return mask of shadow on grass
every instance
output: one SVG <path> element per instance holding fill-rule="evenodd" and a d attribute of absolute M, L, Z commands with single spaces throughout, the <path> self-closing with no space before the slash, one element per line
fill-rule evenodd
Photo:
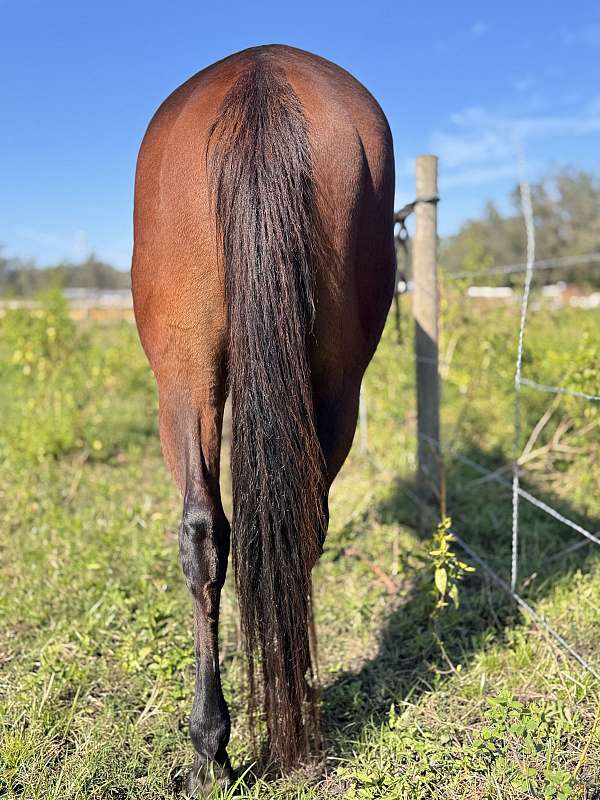
<path fill-rule="evenodd" d="M 378 725 L 386 720 L 392 703 L 415 699 L 440 685 L 452 671 L 452 665 L 468 665 L 474 656 L 494 642 L 504 640 L 507 631 L 521 619 L 509 596 L 490 582 L 483 570 L 478 567 L 476 573 L 467 575 L 461 586 L 461 605 L 457 611 L 449 607 L 443 615 L 438 629 L 445 649 L 445 656 L 436 642 L 431 617 L 433 603 L 431 571 L 425 569 L 418 574 L 408 598 L 391 610 L 380 636 L 377 654 L 355 671 L 345 671 L 323 691 L 323 715 L 324 731 L 331 753 L 339 756 L 347 753 L 368 724 Z M 453 519 L 453 528 L 502 578 L 510 575 L 511 533 L 511 510 L 510 467 L 497 453 L 487 453 L 474 446 L 460 454 L 492 470 L 499 470 L 509 486 L 482 479 L 481 474 L 455 460 L 447 465 L 447 511 Z M 567 577 L 577 570 L 585 571 L 596 546 L 591 542 L 568 553 L 568 548 L 584 540 L 582 536 L 523 500 L 520 504 L 520 556 L 519 593 L 533 602 L 537 602 L 550 592 L 558 579 Z M 415 484 L 397 479 L 377 509 L 382 522 L 393 522 L 417 529 L 419 512 L 415 499 Z M 532 493 L 570 519 L 593 531 L 600 529 L 600 520 L 586 519 L 562 500 L 532 488 Z M 457 544 L 455 552 L 464 557 Z M 431 530 L 436 526 L 432 516 Z M 360 529 L 361 521 L 353 524 Z"/>

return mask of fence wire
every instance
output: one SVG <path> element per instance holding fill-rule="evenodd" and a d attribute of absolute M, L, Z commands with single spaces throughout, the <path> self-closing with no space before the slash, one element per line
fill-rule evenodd
<path fill-rule="evenodd" d="M 535 271 L 549 270 L 562 268 L 583 267 L 595 264 L 600 265 L 600 253 L 594 252 L 587 254 L 561 257 L 546 259 L 542 259 L 534 262 Z M 445 273 L 445 277 L 449 279 L 461 279 L 478 277 L 488 275 L 506 275 L 524 273 L 527 271 L 528 263 L 516 263 L 506 265 L 494 266 L 476 273 L 472 271 L 454 272 L 449 272 Z"/>
<path fill-rule="evenodd" d="M 519 186 L 521 204 L 526 230 L 526 269 L 521 308 L 514 382 L 515 386 L 514 417 L 514 442 L 512 492 L 512 547 L 511 570 L 511 591 L 516 592 L 518 570 L 519 528 L 519 466 L 518 462 L 521 433 L 521 385 L 524 337 L 528 311 L 531 286 L 534 272 L 535 254 L 535 237 L 533 213 L 530 186 L 525 175 L 524 157 L 520 158 L 521 179 Z"/>
<path fill-rule="evenodd" d="M 583 536 L 593 543 L 600 545 L 599 531 L 593 533 L 561 513 L 523 488 L 518 484 L 518 495 L 529 503 Z M 490 480 L 508 489 L 512 489 L 513 484 L 505 480 L 495 471 L 490 469 L 459 452 L 450 451 L 453 458 L 483 475 Z M 426 442 L 439 453 L 439 444 L 425 434 L 420 434 L 420 438 Z"/>
<path fill-rule="evenodd" d="M 600 261 L 600 253 L 535 262 L 535 227 L 529 182 L 525 174 L 525 162 L 522 156 L 520 162 L 521 177 L 519 187 L 521 206 L 526 232 L 526 265 L 514 265 L 488 270 L 491 274 L 525 272 L 520 314 L 514 382 L 515 391 L 514 414 L 514 432 L 512 474 L 512 513 L 511 568 L 510 585 L 501 579 L 484 559 L 473 551 L 460 537 L 455 535 L 458 543 L 496 582 L 582 666 L 596 678 L 600 679 L 598 671 L 590 664 L 539 614 L 516 592 L 519 568 L 519 502 L 522 498 L 594 543 L 600 546 L 600 538 L 522 488 L 520 484 L 519 450 L 521 441 L 521 407 L 523 386 L 550 393 L 568 395 L 590 401 L 600 401 L 600 396 L 556 386 L 540 384 L 522 376 L 524 342 L 532 283 L 535 270 L 578 265 Z M 490 475 L 490 479 L 503 484 L 508 483 L 499 476 L 460 454 L 456 454 L 457 458 Z M 462 277 L 458 273 L 450 277 Z"/>
<path fill-rule="evenodd" d="M 591 401 L 600 401 L 600 395 L 592 395 L 580 391 L 572 390 L 566 388 L 541 384 L 529 379 L 521 377 L 520 384 L 534 389 L 540 391 L 555 394 L 561 394 L 584 399 Z"/>
<path fill-rule="evenodd" d="M 526 232 L 526 262 L 522 264 L 511 264 L 492 268 L 478 274 L 503 274 L 524 273 L 524 281 L 520 312 L 517 350 L 514 378 L 514 430 L 512 472 L 512 481 L 504 480 L 497 471 L 491 470 L 458 452 L 453 452 L 452 457 L 479 472 L 487 480 L 491 480 L 511 490 L 512 500 L 511 560 L 510 581 L 501 578 L 485 559 L 457 534 L 453 532 L 456 541 L 469 557 L 483 569 L 498 587 L 504 590 L 531 619 L 542 628 L 575 660 L 596 679 L 600 681 L 600 672 L 591 664 L 538 612 L 517 592 L 519 565 L 519 500 L 524 500 L 582 536 L 585 540 L 568 546 L 561 554 L 573 551 L 586 544 L 593 543 L 600 546 L 600 531 L 591 532 L 520 486 L 520 448 L 522 428 L 521 404 L 522 400 L 522 387 L 557 395 L 564 395 L 592 402 L 600 401 L 600 396 L 559 386 L 542 384 L 522 376 L 524 343 L 532 282 L 536 271 L 568 267 L 578 267 L 593 264 L 600 266 L 600 253 L 541 260 L 535 261 L 535 226 L 529 184 L 525 175 L 525 165 L 522 157 L 520 187 L 521 206 Z M 437 452 L 441 464 L 444 460 L 440 443 L 423 434 L 418 435 Z M 456 279 L 474 277 L 472 272 L 445 273 L 447 278 Z"/>
<path fill-rule="evenodd" d="M 539 625 L 553 638 L 585 669 L 596 679 L 600 681 L 600 672 L 581 655 L 575 649 L 571 644 L 552 627 L 545 617 L 535 610 L 516 590 L 512 585 L 501 577 L 486 560 L 459 535 L 453 529 L 452 533 L 455 540 L 468 556 L 483 569 L 498 587 L 505 591 L 534 622 Z M 582 527 L 519 486 L 518 490 L 519 496 L 525 499 L 533 505 L 579 533 L 589 541 L 600 545 L 600 538 L 595 534 Z M 460 462 L 508 489 L 512 489 L 512 484 L 502 478 L 490 469 L 459 452 L 452 452 L 451 456 Z M 440 443 L 421 433 L 420 438 L 424 439 L 433 448 L 440 453 Z M 578 542 L 561 551 L 562 555 L 577 549 L 588 542 Z M 511 560 L 514 565 L 514 551 L 511 547 Z"/>
<path fill-rule="evenodd" d="M 576 651 L 574 647 L 555 630 L 544 617 L 540 614 L 491 568 L 489 564 L 458 535 L 453 530 L 453 535 L 456 541 L 472 560 L 476 562 L 502 590 L 508 593 L 527 615 L 543 628 L 553 638 L 585 669 L 596 679 L 600 681 L 600 672 Z"/>
<path fill-rule="evenodd" d="M 527 616 L 543 629 L 550 636 L 575 660 L 596 679 L 600 681 L 600 671 L 582 656 L 575 649 L 549 622 L 545 617 L 541 614 L 519 594 L 511 588 L 510 584 L 500 576 L 480 554 L 475 550 L 458 534 L 453 529 L 452 534 L 455 540 L 466 554 L 469 559 L 480 567 L 496 585 L 510 596 Z M 463 457 L 459 454 L 454 454 L 457 459 L 483 472 L 492 473 L 487 468 L 470 459 Z M 439 452 L 439 443 L 422 434 L 425 440 Z M 566 549 L 564 553 L 571 551 L 583 543 L 579 543 Z M 500 481 L 505 485 L 510 486 L 504 481 Z"/>

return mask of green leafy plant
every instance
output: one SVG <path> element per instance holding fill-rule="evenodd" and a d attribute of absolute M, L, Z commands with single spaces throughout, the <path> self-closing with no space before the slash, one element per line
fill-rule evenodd
<path fill-rule="evenodd" d="M 433 547 L 429 552 L 433 567 L 434 583 L 434 589 L 436 600 L 435 610 L 439 610 L 445 608 L 451 600 L 455 608 L 459 608 L 459 583 L 467 573 L 471 573 L 475 571 L 473 567 L 459 559 L 452 548 L 452 544 L 455 540 L 451 530 L 452 522 L 450 517 L 444 517 L 438 525 L 433 537 Z"/>

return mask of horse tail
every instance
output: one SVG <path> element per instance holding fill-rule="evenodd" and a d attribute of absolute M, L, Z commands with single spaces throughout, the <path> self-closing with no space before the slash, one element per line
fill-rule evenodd
<path fill-rule="evenodd" d="M 225 289 L 228 324 L 228 369 L 232 408 L 232 440 L 231 463 L 233 491 L 232 551 L 248 671 L 251 721 L 256 708 L 256 663 L 262 666 L 262 690 L 271 757 L 284 767 L 294 765 L 308 755 L 316 738 L 317 716 L 307 703 L 307 675 L 312 669 L 308 630 L 310 618 L 310 573 L 321 552 L 326 523 L 324 509 L 325 486 L 323 458 L 315 426 L 308 349 L 315 313 L 316 266 L 321 258 L 322 243 L 306 121 L 300 101 L 282 72 L 257 59 L 227 93 L 211 131 L 207 150 L 220 244 L 224 261 Z"/>

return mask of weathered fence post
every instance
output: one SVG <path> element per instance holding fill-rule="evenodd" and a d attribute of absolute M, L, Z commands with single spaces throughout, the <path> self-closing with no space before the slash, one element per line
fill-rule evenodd
<path fill-rule="evenodd" d="M 413 247 L 413 278 L 414 282 L 413 309 L 415 324 L 415 341 L 418 431 L 417 458 L 418 462 L 417 487 L 421 499 L 428 503 L 441 498 L 441 465 L 439 417 L 440 394 L 438 368 L 438 324 L 439 302 L 437 271 L 437 156 L 423 155 L 416 158 L 416 194 L 417 202 L 415 208 L 416 226 Z"/>

